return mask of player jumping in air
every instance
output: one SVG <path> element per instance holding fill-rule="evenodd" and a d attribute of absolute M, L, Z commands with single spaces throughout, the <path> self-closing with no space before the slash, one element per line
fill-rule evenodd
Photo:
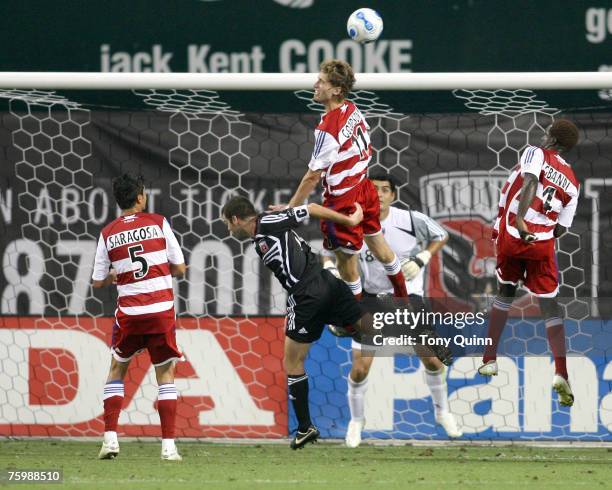
<path fill-rule="evenodd" d="M 379 220 L 380 208 L 376 190 L 366 175 L 372 155 L 368 124 L 356 105 L 346 99 L 355 81 L 353 70 L 348 63 L 338 60 L 328 60 L 321 63 L 313 99 L 325 106 L 325 112 L 315 130 L 315 144 L 308 168 L 288 206 L 294 207 L 304 203 L 321 180 L 323 185 L 323 205 L 347 216 L 354 211 L 356 202 L 362 205 L 364 220 L 357 226 L 349 227 L 326 220 L 321 221 L 325 249 L 335 251 L 338 269 L 342 278 L 357 298 L 361 298 L 362 288 L 359 274 L 358 255 L 365 240 L 371 253 L 383 264 L 385 272 L 393 287 L 395 296 L 406 297 L 407 293 L 400 262 L 383 237 Z"/>
<path fill-rule="evenodd" d="M 411 304 L 418 310 L 426 308 L 423 300 L 425 266 L 429 261 L 444 245 L 448 239 L 448 235 L 444 229 L 432 219 L 422 213 L 400 209 L 390 205 L 396 198 L 396 186 L 394 178 L 387 174 L 376 174 L 369 177 L 377 190 L 380 203 L 380 220 L 385 238 L 393 250 L 402 260 L 406 259 L 406 285 Z M 351 417 L 345 440 L 348 447 L 358 447 L 361 441 L 361 433 L 365 424 L 364 399 L 368 384 L 368 376 L 374 357 L 362 354 L 362 345 L 353 338 L 352 345 L 352 365 L 348 380 L 348 399 Z M 416 350 L 425 367 L 425 379 L 431 393 L 435 411 L 435 419 L 445 430 L 451 438 L 461 437 L 462 432 L 457 426 L 455 418 L 449 410 L 446 380 L 446 366 L 436 357 L 432 357 L 430 352 L 417 347 Z M 364 283 L 363 288 L 366 297 L 393 292 L 386 278 L 383 267 L 365 246 L 360 252 L 360 264 Z M 333 265 L 330 257 L 326 255 L 324 268 Z"/>
<path fill-rule="evenodd" d="M 559 289 L 557 264 L 555 254 L 555 238 L 560 236 L 571 226 L 576 210 L 579 193 L 579 184 L 570 165 L 559 154 L 570 150 L 578 143 L 579 133 L 577 128 L 570 120 L 558 119 L 546 130 L 541 147 L 528 146 L 521 156 L 520 163 L 512 172 L 501 193 L 498 217 L 494 226 L 497 260 L 496 272 L 499 284 L 499 292 L 492 307 L 487 335 L 493 343 L 485 348 L 482 366 L 477 370 L 484 376 L 496 375 L 498 371 L 496 357 L 498 344 L 519 282 L 530 292 L 538 297 L 540 309 L 544 318 L 548 341 L 554 358 L 555 372 L 553 379 L 553 389 L 558 393 L 560 405 L 572 406 L 574 398 L 568 379 L 566 360 L 565 333 L 560 307 L 556 298 Z"/>
<path fill-rule="evenodd" d="M 120 216 L 103 228 L 98 242 L 93 275 L 93 288 L 99 288 L 116 283 L 118 295 L 116 321 L 113 328 L 110 370 L 103 394 L 105 431 L 103 444 L 99 454 L 99 459 L 111 459 L 117 456 L 120 450 L 117 436 L 117 425 L 124 397 L 124 379 L 132 358 L 146 348 L 153 363 L 159 388 L 158 409 L 161 422 L 162 440 L 161 460 L 181 461 L 174 441 L 177 394 L 174 382 L 175 364 L 182 356 L 176 345 L 174 300 L 172 278 L 183 276 L 186 268 L 182 251 L 168 222 L 163 216 L 144 212 L 147 200 L 142 179 L 125 174 L 113 180 L 113 194 L 122 211 Z"/>

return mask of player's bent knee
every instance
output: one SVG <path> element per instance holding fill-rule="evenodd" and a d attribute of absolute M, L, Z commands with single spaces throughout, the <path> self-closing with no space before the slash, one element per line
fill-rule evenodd
<path fill-rule="evenodd" d="M 542 315 L 545 319 L 552 318 L 561 317 L 561 309 L 559 304 L 556 298 L 547 298 L 539 297 L 539 304 Z"/>

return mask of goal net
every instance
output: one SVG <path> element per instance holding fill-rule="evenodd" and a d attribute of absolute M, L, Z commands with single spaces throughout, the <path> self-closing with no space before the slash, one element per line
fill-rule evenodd
<path fill-rule="evenodd" d="M 260 211 L 289 199 L 305 170 L 314 145 L 314 129 L 323 108 L 312 102 L 312 92 L 306 89 L 282 93 L 219 93 L 208 90 L 150 89 L 93 93 L 6 89 L 0 91 L 0 257 L 0 436 L 97 436 L 103 431 L 102 392 L 110 360 L 109 347 L 115 304 L 114 288 L 92 291 L 90 281 L 98 233 L 118 212 L 111 191 L 111 179 L 123 171 L 142 174 L 146 179 L 150 210 L 168 217 L 189 264 L 186 277 L 175 282 L 178 343 L 186 359 L 177 365 L 178 437 L 283 438 L 296 427 L 288 402 L 282 363 L 286 293 L 260 262 L 252 246 L 229 237 L 220 217 L 220 208 L 234 194 L 248 195 Z M 582 144 L 568 156 L 583 187 L 573 228 L 557 243 L 561 301 L 566 320 L 569 371 L 577 401 L 571 409 L 560 407 L 550 388 L 553 366 L 535 300 L 521 289 L 501 344 L 500 374 L 489 381 L 476 375 L 480 357 L 467 348 L 456 350 L 456 359 L 448 373 L 450 407 L 468 439 L 610 440 L 612 425 L 612 373 L 608 297 L 612 267 L 609 257 L 611 203 L 609 108 L 572 109 L 548 104 L 546 91 L 460 89 L 445 93 L 431 113 L 393 105 L 393 93 L 358 90 L 351 96 L 369 121 L 374 152 L 371 170 L 387 170 L 400 182 L 396 205 L 422 211 L 438 221 L 449 233 L 449 242 L 431 262 L 426 275 L 426 296 L 452 305 L 454 311 L 487 311 L 496 289 L 494 252 L 490 236 L 500 189 L 525 146 L 538 143 L 545 128 L 561 114 L 572 118 L 581 130 Z M 366 400 L 365 438 L 404 439 L 442 439 L 447 436 L 435 424 L 431 399 L 419 358 L 398 355 L 374 359 Z M 306 367 L 310 377 L 311 415 L 324 437 L 343 438 L 349 418 L 345 382 L 350 365 L 350 342 L 327 334 L 312 347 Z M 154 370 L 146 353 L 134 358 L 128 374 L 119 431 L 128 436 L 159 436 Z M 317 222 L 309 221 L 302 234 L 319 251 L 322 241 Z M 282 100 L 281 108 L 271 108 L 269 97 Z"/>

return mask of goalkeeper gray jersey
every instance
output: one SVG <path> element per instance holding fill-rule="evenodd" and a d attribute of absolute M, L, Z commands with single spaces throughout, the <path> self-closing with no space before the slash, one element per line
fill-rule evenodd
<path fill-rule="evenodd" d="M 387 218 L 381 222 L 383 233 L 387 242 L 400 260 L 414 256 L 432 241 L 440 241 L 447 237 L 447 232 L 433 219 L 417 211 L 401 209 L 391 206 Z M 369 294 L 393 293 L 393 288 L 385 272 L 383 265 L 376 260 L 365 244 L 360 253 L 360 264 L 362 273 L 363 289 Z M 425 268 L 423 268 L 413 280 L 406 282 L 408 293 L 423 296 L 424 292 L 424 276 Z"/>

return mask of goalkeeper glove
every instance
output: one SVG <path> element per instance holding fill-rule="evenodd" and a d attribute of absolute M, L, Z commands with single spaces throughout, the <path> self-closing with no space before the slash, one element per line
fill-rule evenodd
<path fill-rule="evenodd" d="M 431 258 L 431 254 L 428 250 L 423 250 L 417 254 L 413 257 L 408 258 L 401 261 L 401 266 L 404 277 L 407 281 L 414 279 L 418 274 L 420 272 L 421 268 L 427 265 Z"/>

